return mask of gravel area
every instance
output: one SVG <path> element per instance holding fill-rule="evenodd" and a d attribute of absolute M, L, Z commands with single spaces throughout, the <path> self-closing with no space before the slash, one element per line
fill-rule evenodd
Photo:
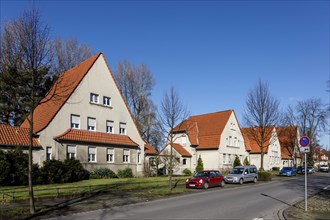
<path fill-rule="evenodd" d="M 305 202 L 304 200 L 285 210 L 283 214 L 284 214 L 284 218 L 289 220 L 292 219 L 311 220 L 309 219 L 318 220 L 329 220 L 330 218 L 330 189 L 325 189 L 317 194 L 312 196 L 308 198 L 307 203 L 307 212 L 305 212 Z"/>

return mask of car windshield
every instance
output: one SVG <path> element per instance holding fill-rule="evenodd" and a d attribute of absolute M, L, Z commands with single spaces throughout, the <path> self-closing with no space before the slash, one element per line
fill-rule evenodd
<path fill-rule="evenodd" d="M 235 168 L 229 173 L 232 174 L 242 174 L 244 170 L 244 168 Z"/>
<path fill-rule="evenodd" d="M 195 173 L 194 176 L 195 177 L 208 177 L 209 175 L 209 173 L 207 172 L 199 171 Z"/>
<path fill-rule="evenodd" d="M 281 169 L 286 170 L 291 170 L 293 168 L 291 167 L 284 167 Z"/>
<path fill-rule="evenodd" d="M 320 167 L 327 167 L 327 165 L 320 165 Z"/>

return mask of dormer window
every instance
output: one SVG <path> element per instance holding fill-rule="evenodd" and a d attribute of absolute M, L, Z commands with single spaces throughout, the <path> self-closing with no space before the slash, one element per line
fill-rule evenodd
<path fill-rule="evenodd" d="M 94 93 L 91 93 L 90 96 L 90 102 L 93 103 L 98 104 L 99 102 L 99 95 Z"/>
<path fill-rule="evenodd" d="M 109 97 L 104 96 L 103 99 L 103 105 L 106 106 L 111 106 L 111 98 Z"/>

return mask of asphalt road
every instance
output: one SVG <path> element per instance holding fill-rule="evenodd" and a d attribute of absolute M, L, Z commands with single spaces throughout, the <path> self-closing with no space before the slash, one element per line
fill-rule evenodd
<path fill-rule="evenodd" d="M 81 213 L 68 216 L 60 216 L 52 219 L 75 219 L 79 220 L 88 219 L 247 219 L 251 220 L 262 219 L 284 219 L 282 211 L 295 203 L 304 199 L 304 179 L 302 175 L 297 177 L 289 178 L 283 181 L 275 181 L 259 184 L 247 183 L 239 187 L 226 189 L 219 188 L 209 189 L 204 192 L 169 198 L 149 202 L 111 208 Z M 322 175 L 312 175 L 308 177 L 308 195 L 314 194 L 330 184 L 329 179 L 329 173 Z"/>

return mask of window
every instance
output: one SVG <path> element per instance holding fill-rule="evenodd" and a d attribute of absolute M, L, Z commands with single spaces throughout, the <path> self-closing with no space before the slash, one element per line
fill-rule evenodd
<path fill-rule="evenodd" d="M 223 164 L 226 164 L 226 154 L 223 154 Z"/>
<path fill-rule="evenodd" d="M 186 146 L 187 142 L 187 137 L 186 136 L 182 136 L 182 142 L 183 146 Z"/>
<path fill-rule="evenodd" d="M 109 97 L 104 96 L 103 99 L 103 105 L 107 106 L 111 106 L 111 98 Z"/>
<path fill-rule="evenodd" d="M 46 160 L 51 160 L 52 158 L 52 147 L 46 147 Z"/>
<path fill-rule="evenodd" d="M 237 137 L 234 137 L 234 145 L 233 146 L 237 147 Z"/>
<path fill-rule="evenodd" d="M 129 157 L 130 153 L 129 150 L 125 149 L 123 151 L 123 162 L 125 163 L 129 163 Z"/>
<path fill-rule="evenodd" d="M 186 166 L 187 159 L 185 157 L 182 162 L 184 166 L 185 164 Z"/>
<path fill-rule="evenodd" d="M 91 93 L 90 96 L 90 102 L 92 103 L 94 103 L 98 104 L 99 102 L 99 95 L 94 93 Z"/>
<path fill-rule="evenodd" d="M 112 148 L 108 148 L 107 151 L 107 158 L 106 158 L 108 163 L 110 163 L 114 162 L 114 149 Z"/>
<path fill-rule="evenodd" d="M 114 133 L 113 124 L 115 123 L 112 121 L 106 121 L 106 132 L 109 133 Z"/>
<path fill-rule="evenodd" d="M 126 123 L 120 123 L 119 126 L 119 130 L 120 128 L 119 132 L 120 134 L 125 135 L 126 133 Z"/>
<path fill-rule="evenodd" d="M 91 131 L 96 131 L 96 120 L 97 119 L 88 117 L 88 124 L 87 122 L 88 126 L 88 130 Z"/>
<path fill-rule="evenodd" d="M 231 164 L 231 154 L 228 154 L 228 163 Z"/>
<path fill-rule="evenodd" d="M 96 148 L 94 147 L 88 147 L 88 162 L 96 162 Z"/>
<path fill-rule="evenodd" d="M 67 148 L 67 156 L 68 160 L 70 158 L 75 158 L 76 151 L 76 147 L 71 145 L 68 145 Z"/>
<path fill-rule="evenodd" d="M 71 115 L 71 128 L 78 129 L 80 128 L 80 116 L 78 115 Z"/>
<path fill-rule="evenodd" d="M 141 162 L 141 158 L 140 160 L 141 154 L 140 150 L 139 149 L 137 156 L 137 160 L 140 165 Z"/>
<path fill-rule="evenodd" d="M 232 146 L 232 136 L 229 136 L 229 146 Z"/>

